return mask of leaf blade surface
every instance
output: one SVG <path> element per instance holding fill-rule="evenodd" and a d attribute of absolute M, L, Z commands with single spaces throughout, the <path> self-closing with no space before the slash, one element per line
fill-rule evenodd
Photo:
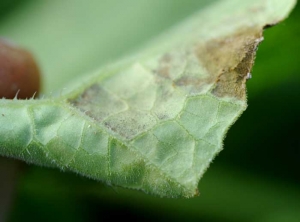
<path fill-rule="evenodd" d="M 222 141 L 228 129 L 246 108 L 246 81 L 252 68 L 258 44 L 262 41 L 262 30 L 267 25 L 276 23 L 284 18 L 295 2 L 291 0 L 284 3 L 278 0 L 260 1 L 224 1 L 220 0 L 201 11 L 148 45 L 138 53 L 120 62 L 102 70 L 74 86 L 72 90 L 57 98 L 23 101 L 0 100 L 0 150 L 3 155 L 22 159 L 28 162 L 69 170 L 111 184 L 139 190 L 156 195 L 170 197 L 191 197 L 197 195 L 198 182 L 216 154 L 222 149 Z"/>

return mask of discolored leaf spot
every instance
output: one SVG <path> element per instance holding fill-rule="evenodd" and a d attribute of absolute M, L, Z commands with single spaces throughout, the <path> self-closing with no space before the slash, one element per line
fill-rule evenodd
<path fill-rule="evenodd" d="M 196 53 L 201 63 L 205 66 L 209 73 L 209 77 L 204 81 L 215 83 L 211 93 L 219 97 L 233 97 L 243 101 L 246 95 L 246 88 L 245 84 L 249 74 L 253 66 L 257 48 L 260 42 L 263 40 L 261 27 L 256 28 L 252 28 L 234 33 L 229 36 L 222 37 L 221 39 L 214 39 L 204 43 L 196 48 Z"/>
<path fill-rule="evenodd" d="M 0 39 L 0 97 L 3 97 L 7 99 L 12 99 L 17 96 L 19 99 L 23 99 L 30 98 L 39 93 L 40 89 L 40 72 L 38 67 L 33 57 L 27 50 L 23 49 L 12 43 L 7 40 Z"/>

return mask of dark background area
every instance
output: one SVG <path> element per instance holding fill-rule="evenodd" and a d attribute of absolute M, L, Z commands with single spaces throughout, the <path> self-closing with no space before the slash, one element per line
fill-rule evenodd
<path fill-rule="evenodd" d="M 224 142 L 224 149 L 217 157 L 199 184 L 200 196 L 192 199 L 163 199 L 146 195 L 139 192 L 112 187 L 108 187 L 102 184 L 71 173 L 67 173 L 56 170 L 32 166 L 22 165 L 16 195 L 8 221 L 104 221 L 121 219 L 152 221 L 160 220 L 181 221 L 205 221 L 209 222 L 218 221 L 275 221 L 295 222 L 300 221 L 300 165 L 299 161 L 300 153 L 300 64 L 299 60 L 300 44 L 300 7 L 296 6 L 289 18 L 280 24 L 265 31 L 264 35 L 265 41 L 260 45 L 252 75 L 253 77 L 248 83 L 248 108 L 230 130 Z M 27 1 L 0 1 L 0 20 L 5 19 L 9 14 L 25 5 Z M 186 14 L 196 10 L 195 4 L 184 10 Z M 183 15 L 175 17 L 180 20 Z"/>

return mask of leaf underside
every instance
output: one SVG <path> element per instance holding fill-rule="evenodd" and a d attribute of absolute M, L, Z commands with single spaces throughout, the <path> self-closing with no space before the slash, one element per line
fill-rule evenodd
<path fill-rule="evenodd" d="M 143 49 L 139 53 L 111 66 L 105 68 L 73 85 L 69 91 L 60 97 L 24 101 L 0 99 L 0 154 L 24 160 L 30 163 L 73 171 L 88 177 L 105 182 L 106 184 L 141 190 L 148 193 L 164 197 L 191 197 L 198 194 L 198 184 L 199 180 L 215 156 L 222 148 L 222 142 L 228 129 L 246 108 L 246 81 L 252 68 L 258 44 L 262 41 L 262 33 L 265 26 L 275 24 L 287 16 L 296 1 L 265 0 L 247 1 L 220 0 L 203 9 L 186 21 L 163 35 Z"/>

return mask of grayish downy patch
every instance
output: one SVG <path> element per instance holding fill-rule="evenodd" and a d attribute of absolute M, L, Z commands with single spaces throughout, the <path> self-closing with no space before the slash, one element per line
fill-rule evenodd
<path fill-rule="evenodd" d="M 116 96 L 107 91 L 99 84 L 95 84 L 85 90 L 80 96 L 73 100 L 69 102 L 78 108 L 87 115 L 100 122 L 104 119 L 114 114 L 124 111 L 128 109 L 128 107 L 126 103 Z"/>

